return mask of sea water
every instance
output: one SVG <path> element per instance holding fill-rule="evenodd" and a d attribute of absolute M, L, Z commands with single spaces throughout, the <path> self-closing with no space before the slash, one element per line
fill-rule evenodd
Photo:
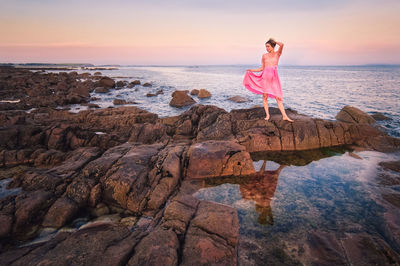
<path fill-rule="evenodd" d="M 373 65 L 369 66 L 277 66 L 282 86 L 285 108 L 290 108 L 304 114 L 323 119 L 335 119 L 336 114 L 346 105 L 354 106 L 370 114 L 378 112 L 383 114 L 390 119 L 378 122 L 391 135 L 400 137 L 400 66 L 384 66 Z M 237 65 L 203 66 L 122 66 L 115 70 L 101 70 L 101 74 L 112 77 L 116 80 L 125 80 L 129 82 L 138 79 L 143 83 L 147 82 L 152 83 L 151 87 L 136 86 L 132 88 L 125 87 L 106 94 L 94 93 L 91 95 L 99 99 L 93 102 L 103 107 L 113 106 L 113 99 L 117 98 L 135 102 L 136 106 L 157 114 L 162 117 L 177 115 L 191 107 L 176 108 L 169 105 L 173 91 L 178 90 L 206 89 L 213 95 L 209 99 L 199 99 L 193 96 L 197 103 L 215 105 L 228 111 L 235 109 L 250 108 L 256 105 L 262 106 L 262 97 L 247 90 L 242 84 L 243 79 L 246 69 L 259 67 L 255 65 Z M 227 99 L 237 95 L 248 98 L 250 102 L 242 103 L 231 102 Z M 160 89 L 164 93 L 154 97 L 147 97 L 146 93 L 154 93 Z M 275 99 L 269 99 L 269 106 L 277 107 Z M 74 105 L 73 110 L 80 111 L 83 107 Z M 89 72 L 93 73 L 98 70 L 82 70 L 78 72 Z"/>

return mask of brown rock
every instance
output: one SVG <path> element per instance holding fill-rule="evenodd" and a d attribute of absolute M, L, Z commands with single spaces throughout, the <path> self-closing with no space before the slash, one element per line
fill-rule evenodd
<path fill-rule="evenodd" d="M 190 195 L 185 195 L 175 198 L 167 205 L 165 209 L 163 218 L 162 227 L 168 229 L 172 229 L 179 236 L 183 236 L 186 231 L 186 229 L 196 210 L 199 203 L 199 200 Z"/>
<path fill-rule="evenodd" d="M 136 85 L 140 85 L 141 84 L 140 80 L 135 80 L 129 83 L 135 86 Z"/>
<path fill-rule="evenodd" d="M 17 196 L 16 200 L 15 223 L 14 221 L 13 234 L 20 238 L 28 238 L 33 236 L 38 228 L 38 224 L 40 224 L 43 217 L 54 200 L 52 197 L 52 193 L 39 190 L 28 193 L 24 193 Z"/>
<path fill-rule="evenodd" d="M 112 79 L 108 77 L 103 77 L 98 81 L 98 85 L 99 87 L 110 88 L 114 88 L 115 86 L 115 81 Z"/>
<path fill-rule="evenodd" d="M 121 105 L 128 104 L 128 102 L 126 100 L 122 99 L 114 99 L 113 102 L 114 105 Z"/>
<path fill-rule="evenodd" d="M 76 203 L 72 200 L 66 197 L 61 197 L 63 198 L 60 198 L 52 205 L 44 218 L 42 225 L 46 227 L 54 227 L 59 228 L 66 224 L 75 216 L 78 211 L 78 207 Z"/>
<path fill-rule="evenodd" d="M 378 112 L 376 113 L 371 115 L 371 117 L 375 119 L 376 121 L 380 121 L 391 120 L 391 118 L 384 115 L 385 114 L 379 113 Z"/>
<path fill-rule="evenodd" d="M 189 105 L 196 103 L 196 101 L 192 98 L 189 96 L 188 96 L 186 91 L 177 91 L 179 90 L 172 92 L 172 99 L 169 104 L 174 107 L 181 107 Z"/>
<path fill-rule="evenodd" d="M 221 113 L 215 118 L 213 115 L 207 116 L 207 118 L 202 117 L 199 122 L 198 128 L 198 132 L 197 136 L 196 141 L 213 140 L 233 140 L 234 138 L 232 131 L 232 126 L 231 117 L 229 114 Z"/>
<path fill-rule="evenodd" d="M 198 89 L 194 89 L 190 91 L 190 94 L 193 95 L 198 95 L 199 94 L 199 90 Z"/>
<path fill-rule="evenodd" d="M 104 202 L 111 204 L 118 205 L 135 213 L 140 212 L 144 209 L 146 202 L 146 196 L 149 191 L 148 182 L 148 165 L 151 158 L 156 155 L 163 146 L 160 144 L 153 144 L 151 145 L 143 145 L 132 147 L 130 151 L 118 160 L 108 172 L 109 174 L 102 179 L 103 189 L 102 197 Z"/>
<path fill-rule="evenodd" d="M 107 88 L 101 87 L 97 87 L 94 91 L 97 93 L 108 93 L 110 90 Z"/>
<path fill-rule="evenodd" d="M 179 242 L 175 233 L 169 230 L 158 229 L 152 232 L 142 240 L 135 248 L 135 252 L 132 258 L 129 260 L 128 265 L 170 265 L 178 265 L 178 256 Z"/>
<path fill-rule="evenodd" d="M 400 261 L 400 257 L 397 252 L 392 249 L 385 241 L 379 238 L 369 236 L 365 234 L 360 233 L 358 234 L 347 234 L 345 239 L 341 240 L 344 251 L 345 250 L 348 261 L 351 265 L 388 265 L 395 264 Z"/>
<path fill-rule="evenodd" d="M 181 178 L 181 169 L 183 169 L 183 161 L 181 160 L 182 154 L 184 150 L 184 146 L 179 145 L 174 147 L 172 145 L 167 147 L 158 154 L 159 158 L 162 158 L 162 164 L 158 168 L 158 172 L 161 172 L 158 183 L 154 188 L 149 196 L 149 200 L 147 204 L 147 208 L 151 210 L 156 210 L 160 208 L 166 201 L 169 196 L 173 193 L 177 186 Z"/>
<path fill-rule="evenodd" d="M 229 98 L 228 99 L 228 100 L 233 101 L 238 103 L 249 102 L 250 100 L 244 97 L 240 96 L 234 96 Z"/>
<path fill-rule="evenodd" d="M 150 87 L 153 85 L 147 82 L 145 83 L 141 86 L 146 87 Z"/>
<path fill-rule="evenodd" d="M 12 229 L 13 219 L 12 215 L 0 214 L 0 239 L 3 238 L 8 237 Z"/>
<path fill-rule="evenodd" d="M 211 93 L 205 89 L 200 89 L 198 95 L 197 94 L 198 98 L 209 98 L 211 97 Z"/>
<path fill-rule="evenodd" d="M 393 170 L 394 171 L 400 173 L 400 161 L 386 161 L 388 162 L 384 161 L 386 162 L 380 162 L 379 165 L 387 169 Z"/>
<path fill-rule="evenodd" d="M 117 81 L 116 83 L 116 87 L 121 88 L 127 85 L 128 84 L 127 81 Z"/>
<path fill-rule="evenodd" d="M 14 255 L 14 260 L 13 264 L 18 265 L 58 265 L 62 266 L 71 265 L 124 265 L 129 258 L 135 246 L 143 236 L 140 232 L 132 233 L 124 226 L 120 226 L 109 223 L 98 223 L 72 233 L 65 233 L 57 234 L 56 237 L 39 247 L 33 252 L 15 252 L 19 249 L 12 251 Z"/>
<path fill-rule="evenodd" d="M 375 119 L 371 116 L 367 114 L 359 109 L 351 106 L 346 106 L 342 108 L 342 110 L 336 115 L 336 119 L 340 121 L 352 123 L 363 123 L 370 124 L 375 123 Z"/>
<path fill-rule="evenodd" d="M 232 141 L 205 141 L 203 142 L 194 144 L 189 148 L 188 153 L 189 161 L 186 173 L 187 178 L 205 178 L 229 176 L 235 176 L 250 175 L 255 173 L 252 161 L 249 154 L 245 149 L 245 147 Z"/>
<path fill-rule="evenodd" d="M 182 259 L 182 265 L 236 265 L 237 261 L 237 248 L 239 232 L 239 222 L 236 210 L 227 206 L 215 203 L 202 201 L 199 205 L 196 215 L 193 219 L 190 224 L 185 238 Z"/>

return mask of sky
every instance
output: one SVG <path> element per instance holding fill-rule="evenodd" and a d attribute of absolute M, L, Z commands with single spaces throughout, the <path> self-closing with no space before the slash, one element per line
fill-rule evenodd
<path fill-rule="evenodd" d="M 284 43 L 284 49 L 279 63 L 286 65 L 347 65 L 370 64 L 400 64 L 400 0 L 281 0 L 277 1 L 257 0 L 186 0 L 143 0 L 116 0 L 112 1 L 100 0 L 0 0 L 0 62 L 25 63 L 31 62 L 54 63 L 91 63 L 96 64 L 153 65 L 261 64 L 261 57 L 265 51 L 265 42 L 271 37 Z"/>

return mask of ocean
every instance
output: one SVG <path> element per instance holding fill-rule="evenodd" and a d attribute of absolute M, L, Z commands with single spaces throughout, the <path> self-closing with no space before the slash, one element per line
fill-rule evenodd
<path fill-rule="evenodd" d="M 354 106 L 370 114 L 379 112 L 391 119 L 377 122 L 391 135 L 400 138 L 400 66 L 368 65 L 366 66 L 278 66 L 278 71 L 282 85 L 285 108 L 289 108 L 310 116 L 325 119 L 335 119 L 336 114 L 346 105 Z M 136 102 L 135 106 L 157 114 L 162 117 L 177 115 L 191 107 L 177 108 L 169 106 L 172 92 L 178 90 L 207 89 L 213 96 L 208 99 L 200 99 L 193 97 L 198 103 L 215 105 L 228 111 L 235 109 L 250 108 L 256 105 L 262 106 L 262 97 L 247 90 L 242 84 L 243 79 L 246 69 L 259 67 L 255 65 L 202 65 L 200 66 L 123 66 L 115 70 L 101 70 L 102 74 L 118 80 L 132 81 L 138 79 L 143 83 L 147 82 L 151 83 L 152 87 L 137 86 L 133 88 L 125 88 L 114 90 L 107 94 L 92 93 L 98 100 L 92 102 L 104 107 L 113 106 L 112 100 L 116 98 Z M 242 103 L 231 102 L 227 99 L 237 95 L 248 98 L 250 102 Z M 153 92 L 162 89 L 164 94 L 160 94 L 155 97 L 147 97 L 146 93 Z M 275 99 L 269 99 L 269 106 L 277 107 Z M 86 108 L 81 106 L 73 106 L 71 111 L 76 111 Z M 78 72 L 97 72 L 95 71 L 81 70 Z"/>

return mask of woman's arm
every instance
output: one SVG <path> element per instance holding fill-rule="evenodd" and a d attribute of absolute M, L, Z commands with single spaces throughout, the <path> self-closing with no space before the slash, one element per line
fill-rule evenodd
<path fill-rule="evenodd" d="M 265 65 L 264 58 L 265 55 L 263 55 L 262 58 L 262 66 L 260 68 L 256 69 L 249 69 L 246 71 L 258 72 L 263 70 Z"/>
<path fill-rule="evenodd" d="M 281 42 L 277 42 L 276 40 L 276 42 L 279 46 L 279 48 L 277 52 L 278 52 L 280 56 L 282 53 L 283 48 L 284 44 Z"/>

